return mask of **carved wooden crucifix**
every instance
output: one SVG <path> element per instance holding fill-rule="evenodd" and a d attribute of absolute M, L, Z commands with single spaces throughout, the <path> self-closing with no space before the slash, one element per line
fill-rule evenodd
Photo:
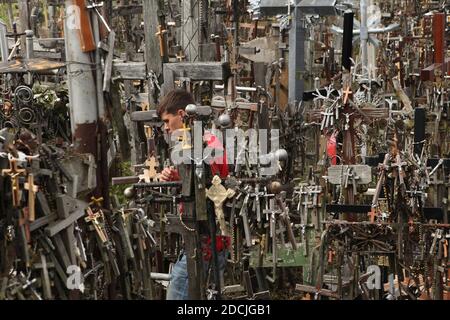
<path fill-rule="evenodd" d="M 229 236 L 229 232 L 227 228 L 223 211 L 223 204 L 227 198 L 231 198 L 235 195 L 235 191 L 232 189 L 227 189 L 221 184 L 221 180 L 219 176 L 215 175 L 212 180 L 212 185 L 206 192 L 207 197 L 214 203 L 216 217 L 219 222 L 220 229 L 223 236 Z"/>
<path fill-rule="evenodd" d="M 13 206 L 15 207 L 19 207 L 20 203 L 20 193 L 19 176 L 24 175 L 26 171 L 25 169 L 19 169 L 17 166 L 17 162 L 14 158 L 9 160 L 10 164 L 10 169 L 3 169 L 2 171 L 2 175 L 4 176 L 9 175 L 11 179 L 12 197 Z"/>

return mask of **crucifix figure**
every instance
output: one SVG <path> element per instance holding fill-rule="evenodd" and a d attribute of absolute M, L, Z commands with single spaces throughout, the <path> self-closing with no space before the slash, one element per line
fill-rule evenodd
<path fill-rule="evenodd" d="M 33 174 L 29 174 L 27 179 L 27 183 L 25 183 L 24 188 L 29 191 L 28 192 L 28 205 L 29 221 L 31 222 L 35 220 L 35 202 L 36 192 L 38 191 L 38 187 L 34 183 L 34 178 Z"/>
<path fill-rule="evenodd" d="M 88 216 L 84 218 L 86 222 L 92 222 L 95 229 L 102 243 L 106 243 L 108 240 L 106 235 L 103 231 L 100 225 L 99 218 L 103 217 L 103 212 L 101 211 L 94 213 L 90 207 L 86 209 Z"/>
<path fill-rule="evenodd" d="M 221 180 L 219 176 L 215 175 L 212 180 L 212 185 L 206 192 L 206 196 L 214 203 L 215 209 L 216 218 L 218 219 L 221 232 L 223 236 L 229 236 L 229 232 L 227 228 L 223 211 L 223 204 L 227 198 L 231 198 L 235 195 L 235 191 L 232 189 L 227 189 L 221 184 Z"/>
<path fill-rule="evenodd" d="M 11 179 L 12 199 L 13 205 L 14 207 L 18 207 L 20 203 L 20 193 L 19 176 L 23 175 L 27 171 L 24 169 L 19 169 L 17 165 L 17 161 L 15 159 L 11 159 L 9 160 L 10 164 L 10 169 L 3 169 L 2 171 L 2 175 L 4 176 L 9 175 Z"/>

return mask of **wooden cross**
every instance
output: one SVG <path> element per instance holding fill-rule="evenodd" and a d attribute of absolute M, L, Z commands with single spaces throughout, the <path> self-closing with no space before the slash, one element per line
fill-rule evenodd
<path fill-rule="evenodd" d="M 343 103 L 344 105 L 347 104 L 350 94 L 352 94 L 352 92 L 350 86 L 349 86 L 343 91 L 344 97 Z"/>
<path fill-rule="evenodd" d="M 177 60 L 181 62 L 182 60 L 183 62 L 186 57 L 184 54 L 184 53 L 181 49 L 178 54 L 176 56 Z"/>
<path fill-rule="evenodd" d="M 91 198 L 91 202 L 89 204 L 90 206 L 94 205 L 98 207 L 99 208 L 101 208 L 103 203 L 104 199 L 103 197 L 97 198 L 96 199 L 93 195 Z"/>
<path fill-rule="evenodd" d="M 158 32 L 154 34 L 159 37 L 160 49 L 160 56 L 163 57 L 164 57 L 165 45 L 164 39 L 164 35 L 168 32 L 165 28 L 164 30 L 162 25 L 159 25 L 158 28 Z"/>
<path fill-rule="evenodd" d="M 29 191 L 28 192 L 28 203 L 29 217 L 29 221 L 31 222 L 35 220 L 35 204 L 36 192 L 37 192 L 39 188 L 34 183 L 34 178 L 33 174 L 29 174 L 27 179 L 27 183 L 25 183 L 24 188 Z"/>
<path fill-rule="evenodd" d="M 146 183 L 150 183 L 152 181 L 159 181 L 159 173 L 155 169 L 159 166 L 158 162 L 154 156 L 151 157 L 145 161 L 145 166 L 149 169 L 144 169 L 144 173 L 141 175 L 139 175 L 139 179 L 144 180 L 145 180 Z"/>
<path fill-rule="evenodd" d="M 215 206 L 215 210 L 216 218 L 218 219 L 221 232 L 222 236 L 229 236 L 229 232 L 227 228 L 223 211 L 223 204 L 227 198 L 231 198 L 235 195 L 235 191 L 232 189 L 227 189 L 220 183 L 222 182 L 219 176 L 215 175 L 212 180 L 212 185 L 206 192 L 207 197 L 213 202 Z"/>
<path fill-rule="evenodd" d="M 376 211 L 376 208 L 374 207 L 373 206 L 371 210 L 368 214 L 368 215 L 370 218 L 370 222 L 373 223 L 375 222 L 375 217 L 379 216 L 378 215 Z"/>
<path fill-rule="evenodd" d="M 17 162 L 14 158 L 9 160 L 10 164 L 10 169 L 3 169 L 2 172 L 2 176 L 10 175 L 11 180 L 12 198 L 14 207 L 18 207 L 20 204 L 20 193 L 19 176 L 24 174 L 27 171 L 24 169 L 19 169 L 17 166 Z"/>
<path fill-rule="evenodd" d="M 85 221 L 88 222 L 92 222 L 95 229 L 102 243 L 106 243 L 108 240 L 100 225 L 99 218 L 103 218 L 103 213 L 101 210 L 95 213 L 94 213 L 90 207 L 89 206 L 86 210 L 89 217 L 85 217 Z"/>

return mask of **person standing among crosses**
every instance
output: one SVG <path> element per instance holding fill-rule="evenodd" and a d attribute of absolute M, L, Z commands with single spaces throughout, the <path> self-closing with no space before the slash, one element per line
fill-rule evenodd
<path fill-rule="evenodd" d="M 185 109 L 188 104 L 195 104 L 192 95 L 184 90 L 176 89 L 166 94 L 162 99 L 158 107 L 158 114 L 164 124 L 164 129 L 169 136 L 175 134 L 178 130 L 183 129 L 183 120 L 186 114 Z M 183 251 L 179 257 L 172 270 L 171 279 L 167 292 L 166 300 L 188 300 L 188 278 L 186 257 Z M 203 139 L 210 148 L 221 151 L 222 156 L 218 159 L 213 159 L 209 164 L 212 176 L 217 175 L 222 179 L 226 179 L 229 173 L 225 151 L 223 146 L 217 137 L 209 133 L 205 133 Z M 230 242 L 229 238 L 225 237 L 217 237 L 216 245 L 216 249 L 219 254 L 219 269 L 224 270 L 227 258 L 227 252 Z M 160 176 L 160 180 L 165 181 L 177 181 L 181 180 L 178 170 L 175 167 L 171 166 L 163 169 Z M 208 247 L 203 255 L 204 259 L 208 261 L 212 258 Z M 205 243 L 209 244 L 212 239 L 208 238 Z M 180 210 L 183 210 L 181 206 Z"/>

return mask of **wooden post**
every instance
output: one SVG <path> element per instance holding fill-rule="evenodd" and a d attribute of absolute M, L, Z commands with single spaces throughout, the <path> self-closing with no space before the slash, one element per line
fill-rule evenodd
<path fill-rule="evenodd" d="M 160 54 L 159 41 L 156 35 L 158 31 L 158 19 L 157 15 L 158 5 L 158 0 L 143 0 L 144 25 L 145 37 L 145 59 L 147 67 L 147 72 L 154 72 L 159 79 L 162 73 L 162 67 Z M 156 108 L 156 99 L 154 93 L 150 91 L 150 81 L 149 84 L 149 94 L 148 96 L 150 109 Z"/>
<path fill-rule="evenodd" d="M 20 0 L 18 1 L 19 9 L 19 15 L 20 27 L 18 30 L 19 33 L 24 33 L 26 29 L 27 30 L 30 30 L 28 3 L 28 1 L 26 0 Z M 26 54 L 26 36 L 24 35 L 22 36 L 21 37 L 21 52 L 23 56 L 25 52 Z"/>

